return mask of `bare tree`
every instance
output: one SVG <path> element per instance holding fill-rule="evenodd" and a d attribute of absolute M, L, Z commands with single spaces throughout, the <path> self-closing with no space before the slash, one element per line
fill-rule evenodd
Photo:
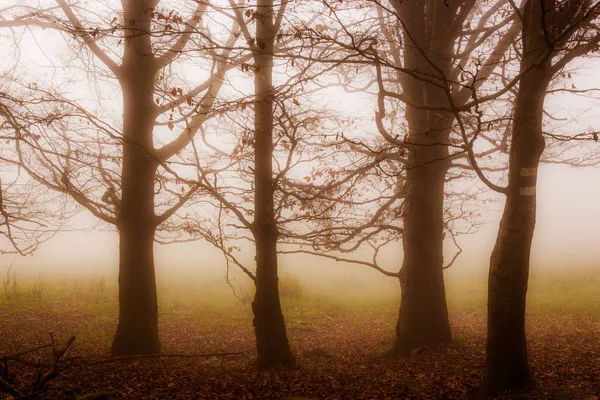
<path fill-rule="evenodd" d="M 339 81 L 349 90 L 374 92 L 377 107 L 375 122 L 381 141 L 349 140 L 351 151 L 371 155 L 370 161 L 357 167 L 356 172 L 327 187 L 327 191 L 348 189 L 348 185 L 362 178 L 387 180 L 387 192 L 382 197 L 373 192 L 370 201 L 361 195 L 356 202 L 368 208 L 367 218 L 351 227 L 344 221 L 336 227 L 338 236 L 333 245 L 350 240 L 373 247 L 375 257 L 383 244 L 402 238 L 405 257 L 399 274 L 391 273 L 379 267 L 375 261 L 362 263 L 400 279 L 402 297 L 393 352 L 398 355 L 409 355 L 413 349 L 428 345 L 447 344 L 452 340 L 446 303 L 443 270 L 449 263 L 444 263 L 443 254 L 444 239 L 449 232 L 453 239 L 453 229 L 448 229 L 457 215 L 466 216 L 465 207 L 460 207 L 445 222 L 444 217 L 451 208 L 446 183 L 465 176 L 475 158 L 502 151 L 503 147 L 490 138 L 487 150 L 475 152 L 472 147 L 477 136 L 470 131 L 477 131 L 477 124 L 461 126 L 457 116 L 479 104 L 496 99 L 504 94 L 507 90 L 495 90 L 481 99 L 477 92 L 514 57 L 508 52 L 519 31 L 520 23 L 509 1 L 451 1 L 445 2 L 431 1 L 411 2 L 403 1 L 377 2 L 369 14 L 359 23 L 354 24 L 341 15 L 340 7 L 330 3 L 331 19 L 341 27 L 337 35 L 312 31 L 322 41 L 334 41 L 346 54 L 346 62 L 356 65 L 369 65 L 374 77 L 358 84 L 346 76 Z M 344 249 L 338 246 L 332 250 L 347 252 L 358 247 L 351 245 Z M 325 238 L 332 229 L 322 229 L 320 237 Z M 369 165 L 375 172 L 365 174 L 363 168 Z M 316 188 L 311 188 L 313 195 L 325 192 Z M 386 239 L 374 245 L 380 234 Z M 349 259 L 335 255 L 335 259 Z"/>
<path fill-rule="evenodd" d="M 55 104 L 59 112 L 45 127 L 23 127 L 16 143 L 21 165 L 39 182 L 55 190 L 68 194 L 79 204 L 105 222 L 115 226 L 119 234 L 119 323 L 112 347 L 113 354 L 119 355 L 159 353 L 158 316 L 153 250 L 156 229 L 200 189 L 197 185 L 189 187 L 181 194 L 164 186 L 167 164 L 178 158 L 210 115 L 225 78 L 225 72 L 238 64 L 229 61 L 239 28 L 225 18 L 224 23 L 233 25 L 222 41 L 211 33 L 206 26 L 208 3 L 199 2 L 186 18 L 174 9 L 159 8 L 159 0 L 123 1 L 121 11 L 115 11 L 106 6 L 94 13 L 62 0 L 56 0 L 56 5 L 43 10 L 24 6 L 15 6 L 12 12 L 15 17 L 8 21 L 0 21 L 0 26 L 15 28 L 19 26 L 56 28 L 75 39 L 77 52 L 82 50 L 87 67 L 99 61 L 102 66 L 93 73 L 116 83 L 122 95 L 122 127 L 106 121 L 95 113 L 89 102 L 69 100 L 56 89 L 31 88 L 31 95 L 46 104 Z M 184 91 L 182 86 L 170 86 L 169 72 L 176 69 L 174 62 L 188 51 L 193 51 L 198 60 L 206 60 L 210 72 L 207 79 Z M 159 134 L 161 126 L 173 131 L 178 121 L 173 115 L 177 112 L 192 116 L 188 125 L 173 139 Z"/>
<path fill-rule="evenodd" d="M 327 113 L 310 107 L 302 107 L 301 103 L 314 88 L 309 88 L 313 79 L 321 73 L 319 68 L 313 71 L 314 62 L 295 58 L 295 53 L 304 54 L 303 44 L 297 36 L 303 25 L 312 22 L 303 18 L 311 12 L 288 15 L 287 1 L 275 8 L 272 2 L 267 1 L 258 4 L 257 8 L 231 5 L 247 45 L 246 50 L 252 61 L 242 67 L 242 73 L 249 72 L 254 75 L 254 89 L 248 95 L 232 104 L 219 123 L 220 136 L 202 135 L 203 146 L 196 149 L 196 179 L 178 178 L 191 185 L 199 184 L 215 199 L 207 204 L 201 196 L 193 196 L 191 205 L 182 209 L 168 226 L 168 234 L 164 235 L 164 241 L 175 241 L 205 239 L 222 251 L 227 261 L 243 270 L 254 283 L 256 291 L 252 305 L 259 367 L 294 366 L 296 361 L 290 349 L 281 308 L 278 285 L 278 244 L 305 218 L 300 201 L 289 185 L 290 175 L 306 174 L 306 167 L 315 159 L 323 156 L 319 149 L 321 137 L 310 129 L 318 130 Z M 246 262 L 234 253 L 249 242 L 257 253 L 253 262 Z M 214 160 L 209 168 L 201 163 L 201 159 Z M 228 130 L 233 134 L 227 137 L 223 136 Z M 200 213 L 200 203 L 204 208 Z"/>
<path fill-rule="evenodd" d="M 275 40 L 288 2 L 282 2 L 276 15 L 273 0 L 257 0 L 256 45 L 253 54 L 255 67 L 254 142 L 254 213 L 255 219 L 251 230 L 255 240 L 256 250 L 256 277 L 255 281 L 256 291 L 252 306 L 258 353 L 258 364 L 262 366 L 282 365 L 295 366 L 295 359 L 289 348 L 278 290 L 278 274 L 277 247 L 278 233 L 275 216 L 273 161 L 273 109 L 275 93 L 273 86 L 273 55 Z"/>
<path fill-rule="evenodd" d="M 499 190 L 507 196 L 505 206 L 490 264 L 488 299 L 488 337 L 486 359 L 486 371 L 480 394 L 481 399 L 509 390 L 518 390 L 526 388 L 531 384 L 531 375 L 528 362 L 525 329 L 525 310 L 531 245 L 534 231 L 536 212 L 536 188 L 538 168 L 545 144 L 542 128 L 544 113 L 544 100 L 550 84 L 569 62 L 596 49 L 600 39 L 595 23 L 600 4 L 584 1 L 528 0 L 522 12 L 522 55 L 520 71 L 521 77 L 515 102 L 509 165 L 508 186 Z"/>
<path fill-rule="evenodd" d="M 379 131 L 388 139 L 408 149 L 403 217 L 403 230 L 404 258 L 400 276 L 402 297 L 397 328 L 395 352 L 401 355 L 409 354 L 412 349 L 425 345 L 449 343 L 451 339 L 445 296 L 443 276 L 444 207 L 445 179 L 452 160 L 449 150 L 453 142 L 451 138 L 456 116 L 452 109 L 467 108 L 474 91 L 481 86 L 501 62 L 514 37 L 518 23 L 514 23 L 514 14 L 506 12 L 507 2 L 492 3 L 472 1 L 464 2 L 452 1 L 401 2 L 391 1 L 393 9 L 402 33 L 403 44 L 401 48 L 394 41 L 390 45 L 397 60 L 403 62 L 395 68 L 404 68 L 398 72 L 398 79 L 403 93 L 399 95 L 385 89 L 380 81 L 378 119 L 385 115 L 383 99 L 389 97 L 406 102 L 405 117 L 409 127 L 405 141 L 389 136 L 381 126 Z M 468 60 L 489 37 L 500 30 L 505 36 L 478 58 L 476 75 L 464 74 L 465 69 L 474 64 Z"/>

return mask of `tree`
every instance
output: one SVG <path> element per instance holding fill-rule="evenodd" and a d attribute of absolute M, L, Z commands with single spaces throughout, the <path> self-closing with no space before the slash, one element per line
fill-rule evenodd
<path fill-rule="evenodd" d="M 347 23 L 336 4 L 329 6 L 344 35 L 318 35 L 323 40 L 333 40 L 343 50 L 352 54 L 348 61 L 356 59 L 358 65 L 369 63 L 376 76 L 366 83 L 361 82 L 356 86 L 367 88 L 374 87 L 377 98 L 376 125 L 382 140 L 378 143 L 356 140 L 349 144 L 364 154 L 371 152 L 371 167 L 385 172 L 372 174 L 387 175 L 393 181 L 388 187 L 393 193 L 379 198 L 375 195 L 368 204 L 379 207 L 368 220 L 349 229 L 344 220 L 335 230 L 351 232 L 337 242 L 356 240 L 374 247 L 376 254 L 381 246 L 371 244 L 380 232 L 389 244 L 393 236 L 403 238 L 404 259 L 399 274 L 383 273 L 400 278 L 401 300 L 393 353 L 404 357 L 417 347 L 451 343 L 452 339 L 447 311 L 443 273 L 444 266 L 443 251 L 445 232 L 449 231 L 443 216 L 448 209 L 446 182 L 461 176 L 461 172 L 448 175 L 450 168 L 471 168 L 455 162 L 465 157 L 471 165 L 471 158 L 501 150 L 500 145 L 476 155 L 467 139 L 464 146 L 456 145 L 463 139 L 455 133 L 466 131 L 458 126 L 457 115 L 479 103 L 494 99 L 502 94 L 501 90 L 477 100 L 472 98 L 496 70 L 507 62 L 507 52 L 519 31 L 520 24 L 508 1 L 490 2 L 473 0 L 464 2 L 406 1 L 376 2 L 377 16 L 374 20 L 378 29 L 372 33 L 372 18 L 366 25 Z M 365 263 L 381 271 L 375 262 Z M 364 205 L 368 202 L 361 197 L 358 203 Z"/>
<path fill-rule="evenodd" d="M 112 346 L 112 353 L 118 355 L 159 353 L 158 310 L 154 266 L 153 249 L 156 230 L 198 190 L 200 186 L 191 186 L 182 195 L 162 185 L 167 179 L 168 163 L 187 147 L 200 127 L 209 117 L 227 70 L 238 64 L 228 59 L 239 33 L 234 25 L 223 44 L 212 36 L 202 21 L 209 3 L 199 2 L 187 21 L 175 10 L 159 9 L 159 0 L 123 1 L 120 13 L 104 7 L 105 19 L 97 17 L 101 12 L 95 14 L 61 0 L 56 1 L 66 20 L 48 10 L 14 6 L 12 20 L 1 22 L 0 27 L 37 26 L 54 28 L 67 33 L 89 52 L 103 66 L 95 72 L 100 76 L 109 75 L 122 93 L 122 128 L 102 120 L 104 116 L 97 116 L 85 102 L 70 101 L 55 88 L 43 91 L 37 83 L 29 89 L 31 98 L 41 98 L 41 103 L 58 108 L 59 112 L 38 135 L 25 136 L 31 129 L 24 130 L 17 143 L 20 164 L 39 182 L 57 191 L 68 194 L 79 204 L 105 222 L 115 226 L 119 234 L 119 323 Z M 166 75 L 174 66 L 173 62 L 184 54 L 189 48 L 206 58 L 214 67 L 206 80 L 185 91 L 179 86 L 167 86 L 174 81 Z M 177 121 L 173 116 L 176 111 L 193 115 L 189 124 L 173 139 L 168 139 L 161 147 L 157 127 L 166 126 L 172 131 Z M 113 50 L 123 46 L 120 63 L 114 60 Z M 158 198 L 162 199 L 160 206 L 162 213 L 156 211 Z M 89 15 L 89 20 L 83 22 L 78 15 Z M 80 179 L 81 173 L 93 179 Z"/>
<path fill-rule="evenodd" d="M 203 200 L 196 195 L 189 206 L 177 213 L 178 220 L 169 224 L 170 237 L 165 235 L 164 241 L 205 239 L 223 252 L 228 266 L 232 263 L 244 271 L 255 285 L 255 296 L 252 304 L 257 350 L 257 366 L 261 368 L 280 366 L 294 367 L 297 362 L 290 349 L 281 306 L 278 285 L 278 244 L 293 228 L 286 227 L 302 220 L 300 200 L 289 190 L 288 178 L 314 158 L 303 159 L 305 147 L 316 148 L 312 142 L 318 134 L 306 132 L 317 129 L 325 113 L 302 109 L 301 102 L 307 91 L 306 87 L 320 71 L 312 71 L 314 63 L 295 59 L 293 52 L 304 53 L 302 42 L 296 45 L 303 26 L 310 25 L 313 19 L 307 21 L 298 16 L 288 16 L 288 2 L 283 2 L 276 10 L 272 0 L 258 2 L 257 8 L 230 3 L 248 47 L 244 49 L 254 62 L 242 65 L 242 75 L 237 78 L 241 83 L 248 72 L 253 74 L 254 88 L 247 96 L 231 102 L 232 106 L 219 122 L 221 134 L 217 137 L 205 137 L 204 146 L 198 150 L 196 179 L 180 177 L 181 181 L 192 185 L 201 184 L 213 198 L 216 204 L 204 206 L 204 212 L 199 212 L 192 202 Z M 249 242 L 255 249 L 254 262 L 246 262 L 234 253 Z M 209 169 L 199 162 L 200 158 L 213 160 Z M 274 59 L 281 60 L 282 68 L 274 68 Z M 289 21 L 296 19 L 303 22 L 294 27 Z M 244 93 L 243 85 L 239 85 L 238 92 Z M 225 139 L 226 132 L 233 132 Z"/>
<path fill-rule="evenodd" d="M 446 344 L 452 340 L 447 311 L 443 275 L 443 256 L 444 224 L 443 219 L 445 178 L 450 164 L 448 147 L 455 117 L 453 108 L 465 106 L 475 89 L 480 86 L 500 62 L 514 35 L 514 29 L 510 24 L 514 17 L 503 18 L 499 25 L 488 27 L 487 22 L 507 4 L 500 1 L 479 14 L 475 29 L 465 31 L 464 26 L 471 26 L 478 6 L 477 1 L 423 2 L 409 2 L 393 1 L 392 5 L 400 22 L 404 39 L 402 72 L 399 79 L 406 105 L 405 117 L 408 123 L 408 134 L 406 140 L 398 145 L 406 146 L 408 151 L 403 219 L 403 235 L 404 259 L 400 275 L 402 295 L 394 352 L 400 355 L 409 354 L 412 349 L 425 345 Z M 479 74 L 459 85 L 466 63 L 462 60 L 469 57 L 486 37 L 500 27 L 509 26 L 505 39 L 499 40 L 488 56 L 481 64 Z M 379 118 L 383 117 L 384 110 L 379 109 Z M 382 96 L 390 94 L 383 91 Z"/>
<path fill-rule="evenodd" d="M 545 144 L 542 128 L 544 112 L 544 100 L 552 79 L 572 60 L 597 48 L 600 37 L 592 22 L 596 17 L 600 4 L 580 0 L 560 2 L 549 0 L 529 0 L 525 4 L 522 14 L 522 54 L 518 92 L 515 100 L 509 161 L 508 186 L 499 190 L 506 195 L 506 202 L 490 264 L 488 296 L 488 333 L 485 375 L 480 394 L 482 398 L 509 390 L 520 390 L 529 387 L 532 380 L 528 362 L 525 328 L 525 312 L 530 253 L 535 224 L 537 171 Z"/>
<path fill-rule="evenodd" d="M 279 30 L 287 2 L 282 2 L 276 19 L 272 0 L 257 0 L 256 46 L 253 52 L 255 65 L 254 146 L 254 212 L 255 218 L 252 229 L 256 247 L 256 263 L 255 296 L 252 306 L 258 354 L 257 364 L 264 367 L 278 365 L 295 366 L 295 359 L 290 350 L 281 309 L 278 287 L 277 243 L 278 233 L 275 216 L 273 162 L 273 106 L 275 94 L 273 86 L 273 54 L 276 37 Z"/>

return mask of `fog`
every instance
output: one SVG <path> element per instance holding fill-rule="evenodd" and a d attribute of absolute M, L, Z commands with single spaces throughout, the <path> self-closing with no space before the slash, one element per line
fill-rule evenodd
<path fill-rule="evenodd" d="M 538 398 L 598 399 L 600 376 L 600 146 L 600 56 L 600 2 L 537 0 L 306 1 L 240 0 L 14 0 L 0 10 L 0 250 L 0 399 L 201 398 L 294 400 L 385 398 L 437 399 Z"/>
<path fill-rule="evenodd" d="M 542 165 L 539 171 L 537 206 L 537 220 L 532 250 L 532 271 L 600 268 L 600 202 L 600 166 L 574 167 L 558 163 Z M 118 267 L 118 237 L 114 230 L 103 224 L 86 211 L 82 211 L 68 224 L 72 229 L 59 232 L 30 256 L 23 257 L 12 254 L 0 254 L 0 269 L 9 267 L 21 277 L 104 276 L 116 279 Z M 200 282 L 224 282 L 226 267 L 222 253 L 203 241 L 181 244 L 155 245 L 156 274 L 160 280 L 186 279 L 192 277 Z M 486 277 L 504 203 L 504 196 L 491 194 L 488 189 L 486 195 L 494 199 L 483 208 L 483 222 L 476 233 L 457 237 L 463 252 L 445 274 Z M 375 288 L 394 280 L 368 268 L 310 256 L 280 256 L 282 272 L 292 274 L 309 285 L 318 287 L 328 280 L 336 284 L 356 280 Z M 557 92 L 547 96 L 545 103 L 548 114 L 561 121 L 554 124 L 555 133 L 566 134 L 598 129 L 599 114 L 598 99 L 594 94 L 578 94 Z M 375 108 L 374 98 L 357 93 L 349 94 L 338 88 L 328 88 L 321 96 L 319 103 L 345 115 L 370 120 Z M 579 89 L 593 88 L 597 74 L 600 70 L 600 61 L 590 59 L 576 62 L 569 71 L 573 73 L 572 84 Z M 388 245 L 381 258 L 381 266 L 389 271 L 396 272 L 402 264 L 402 244 Z M 50 59 L 46 51 L 42 57 L 34 51 L 24 53 L 26 63 L 45 65 Z M 103 109 L 121 108 L 121 98 L 110 88 L 109 100 L 104 100 Z M 347 134 L 360 136 L 377 134 L 373 124 L 363 125 Z M 58 35 L 41 39 L 42 47 L 51 44 L 59 54 L 66 50 L 57 44 Z M 580 149 L 575 148 L 572 153 L 593 152 L 595 143 L 582 143 Z M 254 248 L 242 248 L 243 260 L 252 264 Z M 447 239 L 445 257 L 450 260 L 457 249 Z M 482 184 L 471 180 L 464 188 L 485 188 Z M 246 277 L 233 267 L 232 277 L 245 281 Z M 79 92 L 82 96 L 86 89 L 82 87 Z"/>
<path fill-rule="evenodd" d="M 565 165 L 543 165 L 539 171 L 537 223 L 532 251 L 532 266 L 534 270 L 600 267 L 600 205 L 600 167 L 572 167 Z M 69 224 L 74 230 L 57 233 L 55 237 L 43 244 L 35 254 L 26 257 L 10 254 L 0 255 L 0 263 L 24 277 L 57 276 L 104 276 L 116 278 L 118 263 L 118 238 L 115 232 L 100 224 L 89 213 L 82 211 Z M 185 244 L 156 245 L 155 258 L 159 279 L 173 279 L 178 276 L 195 276 L 198 280 L 221 281 L 226 273 L 225 262 L 221 253 L 209 244 L 199 241 Z M 464 250 L 447 274 L 486 275 L 504 202 L 503 196 L 492 196 L 496 201 L 485 205 L 484 222 L 476 233 L 459 237 L 459 244 Z M 570 133 L 599 128 L 598 99 L 592 94 L 571 94 L 558 92 L 547 96 L 546 108 L 553 117 L 564 121 L 557 125 L 559 133 Z M 369 269 L 308 256 L 298 257 L 283 256 L 281 260 L 281 269 L 311 284 L 322 282 L 324 277 L 337 277 L 340 272 L 357 280 L 371 282 L 375 286 L 390 280 Z M 20 55 L 22 63 L 34 74 L 36 68 L 54 69 L 54 64 L 62 62 L 80 62 L 75 54 L 70 54 L 59 33 L 48 31 L 46 36 L 33 39 L 33 35 L 25 35 L 22 39 L 25 46 L 31 49 Z M 359 93 L 349 94 L 338 88 L 331 88 L 322 93 L 318 102 L 347 116 L 371 119 L 375 108 L 374 99 Z M 593 87 L 596 76 L 600 69 L 600 61 L 587 59 L 579 61 L 570 66 L 573 77 L 567 84 L 580 89 Z M 401 242 L 387 248 L 381 260 L 381 266 L 390 271 L 398 271 L 402 261 Z M 122 105 L 120 95 L 113 87 L 107 91 L 101 107 L 106 112 L 117 114 Z M 251 81 L 234 75 L 231 81 L 238 89 L 251 90 Z M 358 131 L 347 133 L 360 136 L 377 134 L 373 124 L 363 125 Z M 91 87 L 72 88 L 83 100 L 95 105 L 95 99 L 85 99 L 85 94 Z M 446 241 L 446 258 L 450 260 L 456 250 L 451 242 Z M 253 248 L 243 248 L 244 260 L 251 263 L 253 258 Z M 12 64 L 9 56 L 1 62 Z M 56 79 L 63 73 L 59 68 Z M 595 151 L 588 146 L 585 151 Z"/>
<path fill-rule="evenodd" d="M 600 247 L 597 242 L 600 237 L 600 167 L 577 168 L 561 165 L 545 165 L 540 170 L 538 188 L 538 216 L 532 251 L 532 272 L 600 268 Z M 116 232 L 109 231 L 97 232 L 98 227 L 95 218 L 83 211 L 71 224 L 81 230 L 70 232 L 61 232 L 44 244 L 31 256 L 2 255 L 1 262 L 5 268 L 10 265 L 19 276 L 30 278 L 72 276 L 104 276 L 116 280 L 118 265 L 118 238 Z M 157 244 L 155 254 L 158 279 L 163 281 L 196 280 L 200 283 L 224 283 L 226 268 L 222 254 L 211 245 L 201 241 L 189 243 L 164 245 Z M 373 288 L 393 280 L 392 286 L 397 284 L 393 278 L 386 277 L 366 267 L 341 263 L 312 256 L 280 256 L 282 273 L 292 274 L 308 285 L 319 287 L 327 282 L 354 287 L 353 282 L 360 282 Z M 503 205 L 503 199 L 498 196 L 498 201 L 490 205 L 486 221 L 475 234 L 459 236 L 459 244 L 464 250 L 452 267 L 445 271 L 450 276 L 468 275 L 481 277 L 486 275 Z M 381 261 L 381 266 L 395 273 L 400 267 L 402 258 L 401 243 L 389 246 Z M 253 248 L 242 249 L 246 261 L 251 262 Z M 247 281 L 244 275 L 233 271 L 232 276 L 242 282 Z M 453 256 L 452 244 L 447 242 L 447 258 Z"/>

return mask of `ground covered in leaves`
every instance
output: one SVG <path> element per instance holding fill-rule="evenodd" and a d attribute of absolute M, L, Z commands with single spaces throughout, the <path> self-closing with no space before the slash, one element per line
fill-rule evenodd
<path fill-rule="evenodd" d="M 283 299 L 289 336 L 300 367 L 294 370 L 257 371 L 252 364 L 255 354 L 249 304 L 211 294 L 207 288 L 170 289 L 161 291 L 161 335 L 164 353 L 175 357 L 131 359 L 88 365 L 84 364 L 109 359 L 108 349 L 116 324 L 117 303 L 114 287 L 96 279 L 88 282 L 31 283 L 11 292 L 6 290 L 0 304 L 0 355 L 11 355 L 48 343 L 50 331 L 60 345 L 73 335 L 77 338 L 65 356 L 64 367 L 38 398 L 47 399 L 121 398 L 135 399 L 278 399 L 295 396 L 320 399 L 467 399 L 482 379 L 485 343 L 485 309 L 484 290 L 461 286 L 449 290 L 454 343 L 446 349 L 421 349 L 407 359 L 390 359 L 384 355 L 392 342 L 398 300 L 394 295 L 352 301 L 312 293 L 293 286 Z M 600 281 L 588 278 L 575 283 L 559 279 L 532 285 L 528 329 L 531 365 L 537 386 L 532 392 L 507 398 L 597 400 L 600 389 L 600 299 L 593 292 L 600 293 Z M 17 383 L 25 384 L 34 380 L 35 368 L 11 363 L 8 368 Z M 49 358 L 49 348 L 24 356 L 33 361 Z M 197 356 L 215 353 L 240 353 L 227 356 Z"/>

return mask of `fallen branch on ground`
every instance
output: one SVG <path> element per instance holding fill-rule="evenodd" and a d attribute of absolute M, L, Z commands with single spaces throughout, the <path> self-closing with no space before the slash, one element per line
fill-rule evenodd
<path fill-rule="evenodd" d="M 3 363 L 0 367 L 0 392 L 7 393 L 7 397 L 22 399 L 33 399 L 42 393 L 46 391 L 48 382 L 55 378 L 58 374 L 60 368 L 59 363 L 72 344 L 75 340 L 74 336 L 70 337 L 63 347 L 58 348 L 55 342 L 52 332 L 50 335 L 50 343 L 35 348 L 27 351 L 12 355 L 6 356 L 2 356 Z M 34 381 L 28 385 L 28 389 L 20 390 L 16 387 L 13 376 L 9 372 L 9 361 L 13 361 L 24 365 L 46 370 L 44 373 L 38 372 Z M 23 358 L 23 356 L 46 348 L 52 348 L 52 358 L 48 363 L 38 362 L 34 362 Z"/>
<path fill-rule="evenodd" d="M 167 354 L 145 355 L 136 355 L 110 358 L 102 360 L 92 361 L 86 360 L 78 356 L 68 358 L 64 357 L 67 351 L 75 340 L 74 336 L 70 337 L 63 347 L 58 348 L 55 342 L 53 334 L 50 334 L 50 343 L 45 344 L 16 354 L 0 356 L 2 362 L 0 366 L 0 393 L 6 393 L 6 396 L 0 396 L 0 400 L 5 398 L 24 399 L 33 399 L 42 393 L 46 391 L 48 382 L 55 378 L 61 369 L 65 369 L 77 364 L 88 366 L 92 366 L 122 361 L 147 359 L 154 358 L 201 358 L 235 356 L 242 355 L 244 352 L 230 352 L 195 354 Z M 14 378 L 9 372 L 9 362 L 15 362 L 30 367 L 45 370 L 44 374 L 38 371 L 35 381 L 27 385 L 17 385 Z M 49 362 L 33 361 L 23 357 L 30 354 L 47 348 L 51 348 L 52 352 L 52 357 Z M 29 387 L 27 389 L 21 390 L 16 387 L 21 386 Z"/>
<path fill-rule="evenodd" d="M 88 361 L 79 357 L 75 357 L 64 360 L 66 361 L 76 361 L 81 363 L 87 366 L 91 366 L 108 363 L 122 361 L 141 359 L 156 358 L 199 358 L 218 357 L 231 356 L 242 355 L 244 352 L 227 352 L 223 353 L 215 353 L 193 354 L 169 354 L 143 355 L 137 355 L 118 357 L 95 361 Z"/>

